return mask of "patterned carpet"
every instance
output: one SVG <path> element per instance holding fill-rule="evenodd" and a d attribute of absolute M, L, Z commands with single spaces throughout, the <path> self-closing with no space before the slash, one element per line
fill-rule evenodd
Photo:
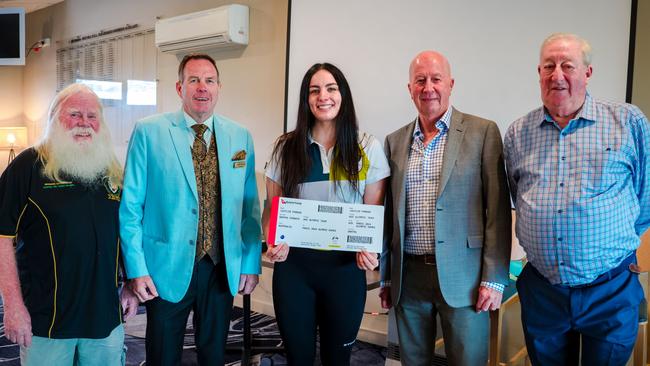
<path fill-rule="evenodd" d="M 136 317 L 129 320 L 125 327 L 126 335 L 125 344 L 128 349 L 126 365 L 137 366 L 144 365 L 145 354 L 144 347 L 144 335 L 146 323 L 146 317 L 143 306 L 141 306 Z M 281 345 L 281 339 L 274 318 L 263 314 L 253 313 L 251 319 L 254 346 L 261 346 L 268 347 Z M 227 366 L 239 365 L 241 361 L 241 347 L 243 336 L 243 329 L 242 309 L 235 307 L 233 311 L 228 341 Z M 386 358 L 386 348 L 358 341 L 353 348 L 351 364 L 355 366 L 383 366 Z M 19 347 L 11 343 L 4 337 L 4 326 L 1 321 L 4 310 L 0 298 L 0 366 L 19 366 Z M 188 322 L 182 361 L 182 366 L 197 365 L 191 321 Z M 250 365 L 279 366 L 286 365 L 286 360 L 282 352 L 259 354 L 251 357 Z M 318 357 L 315 366 L 320 364 Z"/>

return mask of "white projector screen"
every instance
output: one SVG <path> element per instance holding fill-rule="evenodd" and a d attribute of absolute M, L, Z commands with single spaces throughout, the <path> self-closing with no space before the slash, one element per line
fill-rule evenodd
<path fill-rule="evenodd" d="M 631 0 L 456 0 L 331 0 L 324 2 L 305 0 L 291 0 L 287 93 L 287 131 L 295 128 L 300 82 L 307 69 L 316 62 L 331 62 L 342 70 L 350 84 L 361 129 L 374 135 L 382 142 L 386 135 L 414 119 L 417 114 L 407 90 L 409 63 L 420 50 L 433 49 L 445 54 L 450 61 L 455 82 L 451 102 L 459 110 L 497 121 L 502 135 L 512 121 L 541 105 L 536 67 L 539 59 L 539 47 L 544 38 L 554 32 L 570 32 L 579 34 L 592 43 L 594 72 L 588 88 L 591 94 L 597 98 L 625 101 L 628 59 Z"/>

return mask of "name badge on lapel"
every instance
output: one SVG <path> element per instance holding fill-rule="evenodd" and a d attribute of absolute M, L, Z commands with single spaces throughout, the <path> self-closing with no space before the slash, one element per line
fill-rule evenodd
<path fill-rule="evenodd" d="M 245 150 L 241 150 L 236 153 L 235 153 L 231 159 L 233 163 L 233 168 L 242 168 L 246 166 L 246 160 L 245 162 L 246 156 L 247 154 Z"/>

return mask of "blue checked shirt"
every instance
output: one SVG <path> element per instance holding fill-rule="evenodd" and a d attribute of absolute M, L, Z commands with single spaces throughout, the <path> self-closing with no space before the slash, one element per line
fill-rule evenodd
<path fill-rule="evenodd" d="M 406 177 L 406 225 L 404 243 L 404 251 L 410 254 L 419 255 L 434 254 L 436 201 L 440 182 L 440 175 L 443 163 L 443 154 L 447 139 L 451 113 L 450 107 L 435 125 L 439 132 L 428 145 L 424 146 L 424 135 L 421 131 L 418 120 L 415 124 L 412 143 L 410 149 Z"/>
<path fill-rule="evenodd" d="M 428 145 L 424 146 L 424 136 L 419 126 L 419 119 L 415 123 L 412 144 L 410 148 L 406 177 L 406 225 L 404 243 L 404 251 L 409 254 L 418 255 L 435 253 L 435 223 L 436 201 L 439 192 L 440 178 L 443 162 L 443 157 L 453 108 L 449 108 L 445 113 L 435 124 L 439 132 Z M 505 285 L 483 281 L 480 286 L 492 288 L 502 292 Z"/>
<path fill-rule="evenodd" d="M 511 191 L 517 212 L 516 233 L 527 254 L 528 261 L 553 284 L 578 285 L 590 283 L 600 275 L 616 267 L 640 245 L 639 237 L 650 225 L 650 194 L 648 176 L 650 157 L 650 132 L 647 119 L 637 107 L 629 104 L 605 102 L 593 99 L 587 94 L 583 107 L 564 129 L 560 129 L 543 107 L 531 112 L 511 125 L 505 135 L 504 152 Z"/>

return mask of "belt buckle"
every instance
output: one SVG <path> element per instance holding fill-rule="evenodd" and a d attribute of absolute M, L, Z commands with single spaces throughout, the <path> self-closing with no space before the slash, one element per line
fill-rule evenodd
<path fill-rule="evenodd" d="M 435 255 L 431 254 L 425 254 L 424 257 L 424 263 L 428 265 L 435 265 L 436 263 L 435 259 Z"/>

